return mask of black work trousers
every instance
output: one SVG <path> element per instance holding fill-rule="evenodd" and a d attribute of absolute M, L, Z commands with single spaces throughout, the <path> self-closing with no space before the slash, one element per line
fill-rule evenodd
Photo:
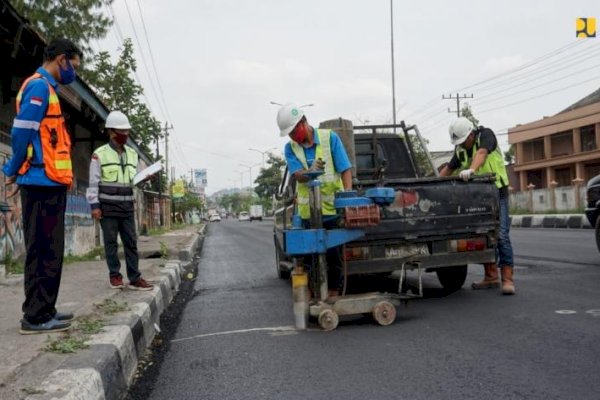
<path fill-rule="evenodd" d="M 120 271 L 121 267 L 118 255 L 118 250 L 117 235 L 120 235 L 124 248 L 127 276 L 130 282 L 136 282 L 141 276 L 138 265 L 139 261 L 137 246 L 137 240 L 134 213 L 123 217 L 103 216 L 100 221 L 102 228 L 106 259 L 109 271 L 110 277 L 121 276 Z"/>
<path fill-rule="evenodd" d="M 53 318 L 56 313 L 55 307 L 58 295 L 61 278 L 64 250 L 66 195 L 66 186 L 42 186 L 24 185 L 20 186 L 23 222 L 24 240 L 26 252 L 24 271 L 24 284 L 25 300 L 22 306 L 24 317 L 30 323 L 37 324 L 46 322 Z"/>

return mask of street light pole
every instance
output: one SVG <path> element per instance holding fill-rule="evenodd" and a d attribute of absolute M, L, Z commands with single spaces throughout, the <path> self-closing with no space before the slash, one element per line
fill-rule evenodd
<path fill-rule="evenodd" d="M 271 150 L 277 149 L 275 148 L 277 147 L 273 147 L 269 149 L 264 151 L 258 150 L 259 149 L 249 148 L 248 150 L 257 152 L 261 153 L 262 159 L 262 168 L 266 167 L 265 166 L 265 160 L 264 158 L 265 154 L 270 154 Z"/>
<path fill-rule="evenodd" d="M 252 173 L 252 168 L 256 166 L 258 166 L 261 164 L 256 164 L 251 166 L 244 164 L 240 164 L 238 165 L 247 168 L 249 172 L 250 180 L 250 186 L 251 190 L 253 186 Z"/>

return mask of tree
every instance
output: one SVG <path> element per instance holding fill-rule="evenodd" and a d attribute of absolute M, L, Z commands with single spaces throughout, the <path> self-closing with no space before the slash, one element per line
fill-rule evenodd
<path fill-rule="evenodd" d="M 78 44 L 87 57 L 93 53 L 90 43 L 94 40 L 100 39 L 105 37 L 112 24 L 112 19 L 104 15 L 101 11 L 102 5 L 110 6 L 114 0 L 15 0 L 10 1 L 17 11 L 30 21 L 33 26 L 44 36 L 47 41 L 60 37 L 67 38 Z"/>
<path fill-rule="evenodd" d="M 506 163 L 510 165 L 514 163 L 515 159 L 515 156 L 514 145 L 511 144 L 509 148 L 504 154 L 504 158 L 506 162 Z"/>
<path fill-rule="evenodd" d="M 475 126 L 479 126 L 479 120 L 473 115 L 472 110 L 469 104 L 465 104 L 462 108 L 461 111 L 461 115 L 466 118 L 470 120 Z"/>
<path fill-rule="evenodd" d="M 267 162 L 268 168 L 262 168 L 259 175 L 254 182 L 258 185 L 253 189 L 262 200 L 270 200 L 274 194 L 276 194 L 283 178 L 282 171 L 286 164 L 283 158 L 270 154 Z"/>
<path fill-rule="evenodd" d="M 218 202 L 218 206 L 236 214 L 242 211 L 247 211 L 252 203 L 252 196 L 246 193 L 236 192 L 238 193 L 228 194 L 221 197 Z"/>
<path fill-rule="evenodd" d="M 119 110 L 127 115 L 132 126 L 132 134 L 140 146 L 147 154 L 151 154 L 151 144 L 162 137 L 161 126 L 159 121 L 153 117 L 147 106 L 140 100 L 143 93 L 143 87 L 135 82 L 132 76 L 137 69 L 132 40 L 126 39 L 117 61 L 114 65 L 108 52 L 101 52 L 93 58 L 93 64 L 94 74 L 90 75 L 88 82 L 95 90 L 97 94 L 110 110 Z"/>

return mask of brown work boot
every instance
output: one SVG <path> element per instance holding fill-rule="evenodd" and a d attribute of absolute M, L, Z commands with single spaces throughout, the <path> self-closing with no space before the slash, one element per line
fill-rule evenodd
<path fill-rule="evenodd" d="M 484 266 L 484 279 L 478 282 L 472 282 L 472 289 L 476 290 L 483 289 L 491 289 L 500 287 L 500 280 L 498 274 L 498 269 L 495 263 L 485 263 Z"/>
<path fill-rule="evenodd" d="M 142 278 L 139 278 L 138 280 L 129 283 L 128 287 L 132 290 L 144 291 L 148 291 L 152 290 L 154 286 L 146 281 Z"/>
<path fill-rule="evenodd" d="M 114 289 L 120 289 L 124 288 L 124 284 L 123 281 L 122 276 L 118 275 L 120 276 L 111 276 L 109 277 L 110 287 Z"/>
<path fill-rule="evenodd" d="M 515 295 L 515 289 L 513 279 L 513 266 L 501 266 L 502 282 L 502 295 Z"/>

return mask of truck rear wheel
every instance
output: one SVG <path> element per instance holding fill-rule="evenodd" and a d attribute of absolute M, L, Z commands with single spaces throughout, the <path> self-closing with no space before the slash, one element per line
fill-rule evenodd
<path fill-rule="evenodd" d="M 436 270 L 436 273 L 440 283 L 446 291 L 450 292 L 454 292 L 458 290 L 462 287 L 465 282 L 467 274 L 467 265 L 463 265 L 461 266 L 444 267 Z"/>
<path fill-rule="evenodd" d="M 276 269 L 278 278 L 284 280 L 288 280 L 290 277 L 290 271 L 283 269 L 282 270 L 281 261 L 281 252 L 277 244 L 276 238 L 275 240 L 276 264 Z"/>

